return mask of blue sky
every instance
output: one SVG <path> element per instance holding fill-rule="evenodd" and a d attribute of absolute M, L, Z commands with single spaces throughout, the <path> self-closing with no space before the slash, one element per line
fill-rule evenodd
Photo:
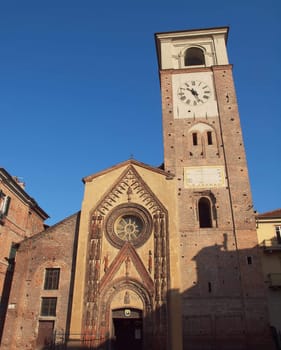
<path fill-rule="evenodd" d="M 46 1 L 11 0 L 0 2 L 0 83 L 1 149 L 0 166 L 5 168 L 11 174 L 20 177 L 26 184 L 26 190 L 51 217 L 48 223 L 53 224 L 80 209 L 83 193 L 81 178 L 128 159 L 132 154 L 135 159 L 154 166 L 161 165 L 163 158 L 160 92 L 154 38 L 154 33 L 168 31 L 221 26 L 230 26 L 228 44 L 229 60 L 234 66 L 234 73 L 255 209 L 260 212 L 280 208 L 281 189 L 281 166 L 280 161 L 281 139 L 281 71 L 280 66 L 281 44 L 281 0 L 191 1 L 141 0 L 98 1 L 92 0 L 52 0 Z"/>

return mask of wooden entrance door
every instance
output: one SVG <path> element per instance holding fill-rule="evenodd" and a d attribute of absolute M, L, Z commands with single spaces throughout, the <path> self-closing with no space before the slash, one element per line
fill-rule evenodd
<path fill-rule="evenodd" d="M 142 319 L 131 319 L 117 318 L 112 322 L 114 322 L 115 334 L 115 345 L 114 350 L 120 350 L 128 349 L 141 350 L 142 348 Z"/>
<path fill-rule="evenodd" d="M 143 340 L 143 324 L 142 311 L 135 309 L 117 309 L 112 311 L 113 329 L 113 336 L 114 342 L 112 342 L 111 349 L 118 350 L 130 349 L 137 350 L 142 350 Z"/>

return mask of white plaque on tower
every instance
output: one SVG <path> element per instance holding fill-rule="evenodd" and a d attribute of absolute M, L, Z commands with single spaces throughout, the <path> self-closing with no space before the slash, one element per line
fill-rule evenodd
<path fill-rule="evenodd" d="M 226 187 L 225 170 L 224 166 L 201 166 L 197 167 L 184 167 L 184 188 L 207 188 Z"/>

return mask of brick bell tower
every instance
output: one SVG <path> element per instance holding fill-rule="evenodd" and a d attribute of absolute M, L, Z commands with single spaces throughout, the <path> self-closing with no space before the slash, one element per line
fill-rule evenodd
<path fill-rule="evenodd" d="M 228 33 L 228 27 L 161 33 L 155 34 L 159 67 L 162 101 L 164 149 L 164 169 L 175 175 L 177 183 L 176 203 L 178 218 L 179 255 L 181 280 L 183 344 L 183 349 L 270 349 L 271 345 L 259 256 L 252 200 L 247 167 L 231 65 L 228 60 L 226 45 Z"/>

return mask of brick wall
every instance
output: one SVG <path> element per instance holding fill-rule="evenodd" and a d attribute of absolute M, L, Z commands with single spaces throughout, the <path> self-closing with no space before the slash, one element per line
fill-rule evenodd
<path fill-rule="evenodd" d="M 11 295 L 10 295 L 8 311 L 2 340 L 1 349 L 35 349 L 37 340 L 39 321 L 49 320 L 54 321 L 54 331 L 63 332 L 68 332 L 68 320 L 70 309 L 70 291 L 73 277 L 72 272 L 72 264 L 75 257 L 75 249 L 77 230 L 77 226 L 79 223 L 79 215 L 75 214 L 43 232 L 23 241 L 18 249 Z M 59 288 L 54 290 L 44 290 L 44 284 L 45 272 L 46 268 L 60 268 L 60 273 Z M 53 297 L 57 298 L 57 309 L 55 317 L 49 316 L 41 316 L 40 312 L 41 308 L 41 301 L 43 297 Z"/>

